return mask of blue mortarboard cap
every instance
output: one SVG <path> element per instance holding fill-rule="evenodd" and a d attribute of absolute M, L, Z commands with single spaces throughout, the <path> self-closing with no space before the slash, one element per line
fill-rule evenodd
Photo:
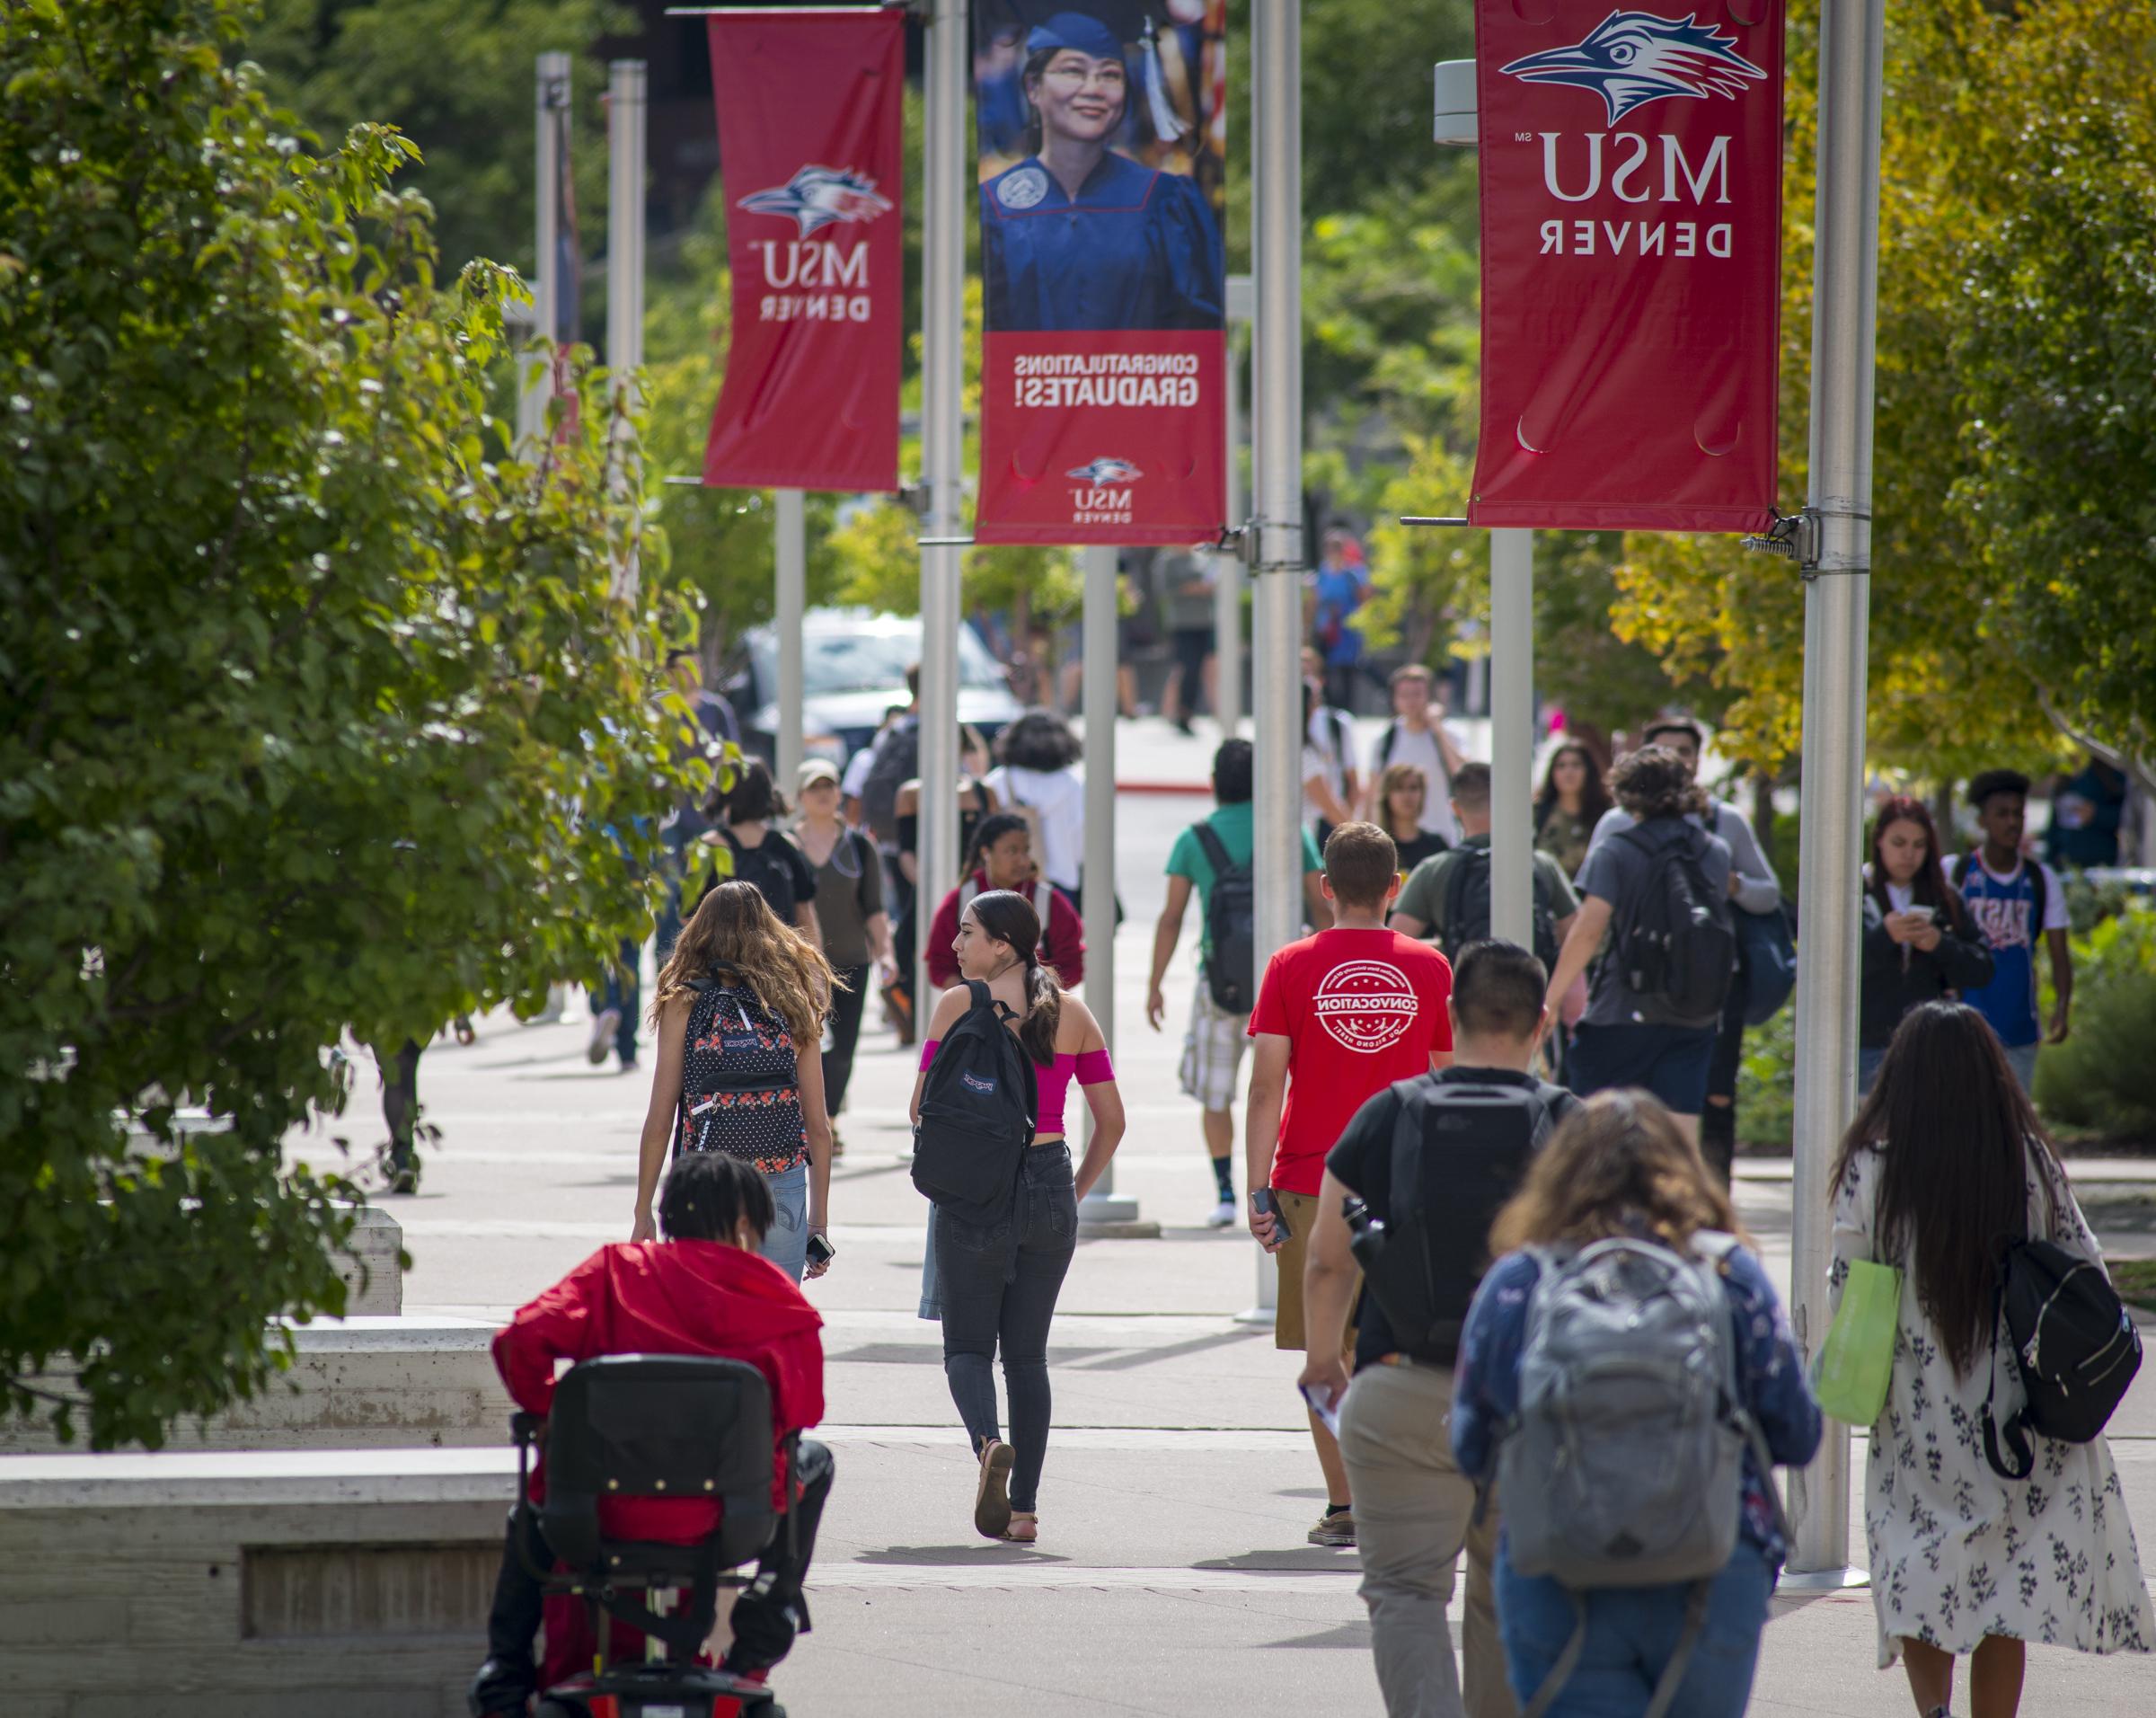
<path fill-rule="evenodd" d="M 1098 18 L 1074 12 L 1060 12 L 1029 31 L 1025 49 L 1029 58 L 1042 51 L 1067 49 L 1083 52 L 1097 58 L 1121 59 L 1126 48 L 1116 33 Z"/>

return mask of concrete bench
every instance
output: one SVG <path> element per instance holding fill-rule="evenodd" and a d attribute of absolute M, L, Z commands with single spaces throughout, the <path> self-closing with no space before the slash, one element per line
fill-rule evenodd
<path fill-rule="evenodd" d="M 511 1449 L 405 1449 L 0 1457 L 0 1644 L 12 1718 L 379 1718 L 380 1714 L 461 1715 L 464 1687 L 483 1652 L 484 1624 L 515 1481 Z"/>
<path fill-rule="evenodd" d="M 410 1446 L 508 1446 L 511 1406 L 490 1356 L 495 1324 L 475 1320 L 362 1316 L 294 1327 L 294 1369 L 271 1380 L 262 1394 L 205 1422 L 190 1421 L 173 1430 L 172 1450 L 369 1448 Z M 60 1452 L 45 1421 L 0 1421 L 0 1453 Z"/>

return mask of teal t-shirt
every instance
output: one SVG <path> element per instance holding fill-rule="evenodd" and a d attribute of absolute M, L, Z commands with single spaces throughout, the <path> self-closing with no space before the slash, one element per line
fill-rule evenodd
<path fill-rule="evenodd" d="M 1215 879 L 1214 869 L 1193 829 L 1186 828 L 1179 836 L 1167 860 L 1166 875 L 1190 880 L 1198 895 L 1201 952 L 1210 952 L 1208 897 Z M 1206 819 L 1233 863 L 1250 864 L 1254 848 L 1254 807 L 1250 801 L 1218 806 Z M 1313 872 L 1321 869 L 1321 860 L 1312 833 L 1305 827 L 1301 832 L 1303 872 Z"/>

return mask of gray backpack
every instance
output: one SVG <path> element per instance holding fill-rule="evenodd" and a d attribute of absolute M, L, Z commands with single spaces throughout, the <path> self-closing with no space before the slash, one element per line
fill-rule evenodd
<path fill-rule="evenodd" d="M 1735 1550 L 1741 1509 L 1743 1450 L 1751 1446 L 1763 1474 L 1773 1472 L 1763 1439 L 1744 1405 L 1730 1309 L 1719 1266 L 1737 1242 L 1726 1233 L 1695 1233 L 1691 1258 L 1654 1241 L 1618 1236 L 1571 1252 L 1536 1249 L 1541 1273 L 1528 1306 L 1517 1412 L 1503 1428 L 1498 1474 L 1511 1563 L 1523 1575 L 1550 1575 L 1572 1592 L 1580 1625 L 1524 1716 L 1541 1718 L 1570 1675 L 1585 1645 L 1586 1590 L 1692 1582 L 1684 1632 L 1656 1691 L 1648 1718 L 1661 1718 L 1675 1696 L 1702 1625 L 1709 1589 Z"/>

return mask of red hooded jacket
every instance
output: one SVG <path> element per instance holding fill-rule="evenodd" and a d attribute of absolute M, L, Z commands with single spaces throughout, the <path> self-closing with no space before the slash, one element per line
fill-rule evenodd
<path fill-rule="evenodd" d="M 753 1253 L 716 1241 L 685 1240 L 608 1244 L 517 1312 L 493 1341 L 493 1358 L 510 1395 L 525 1411 L 543 1414 L 552 1406 L 557 1361 L 637 1353 L 707 1355 L 740 1359 L 757 1366 L 771 1386 L 775 1436 L 781 1438 L 819 1423 L 824 1409 L 820 1317 L 784 1272 Z M 602 1501 L 602 1529 L 611 1537 L 687 1544 L 706 1536 L 719 1520 L 720 1505 L 704 1500 L 637 1498 Z M 773 1507 L 784 1508 L 783 1462 L 774 1450 Z M 530 1490 L 534 1502 L 543 1499 L 543 1470 L 534 1474 Z"/>

